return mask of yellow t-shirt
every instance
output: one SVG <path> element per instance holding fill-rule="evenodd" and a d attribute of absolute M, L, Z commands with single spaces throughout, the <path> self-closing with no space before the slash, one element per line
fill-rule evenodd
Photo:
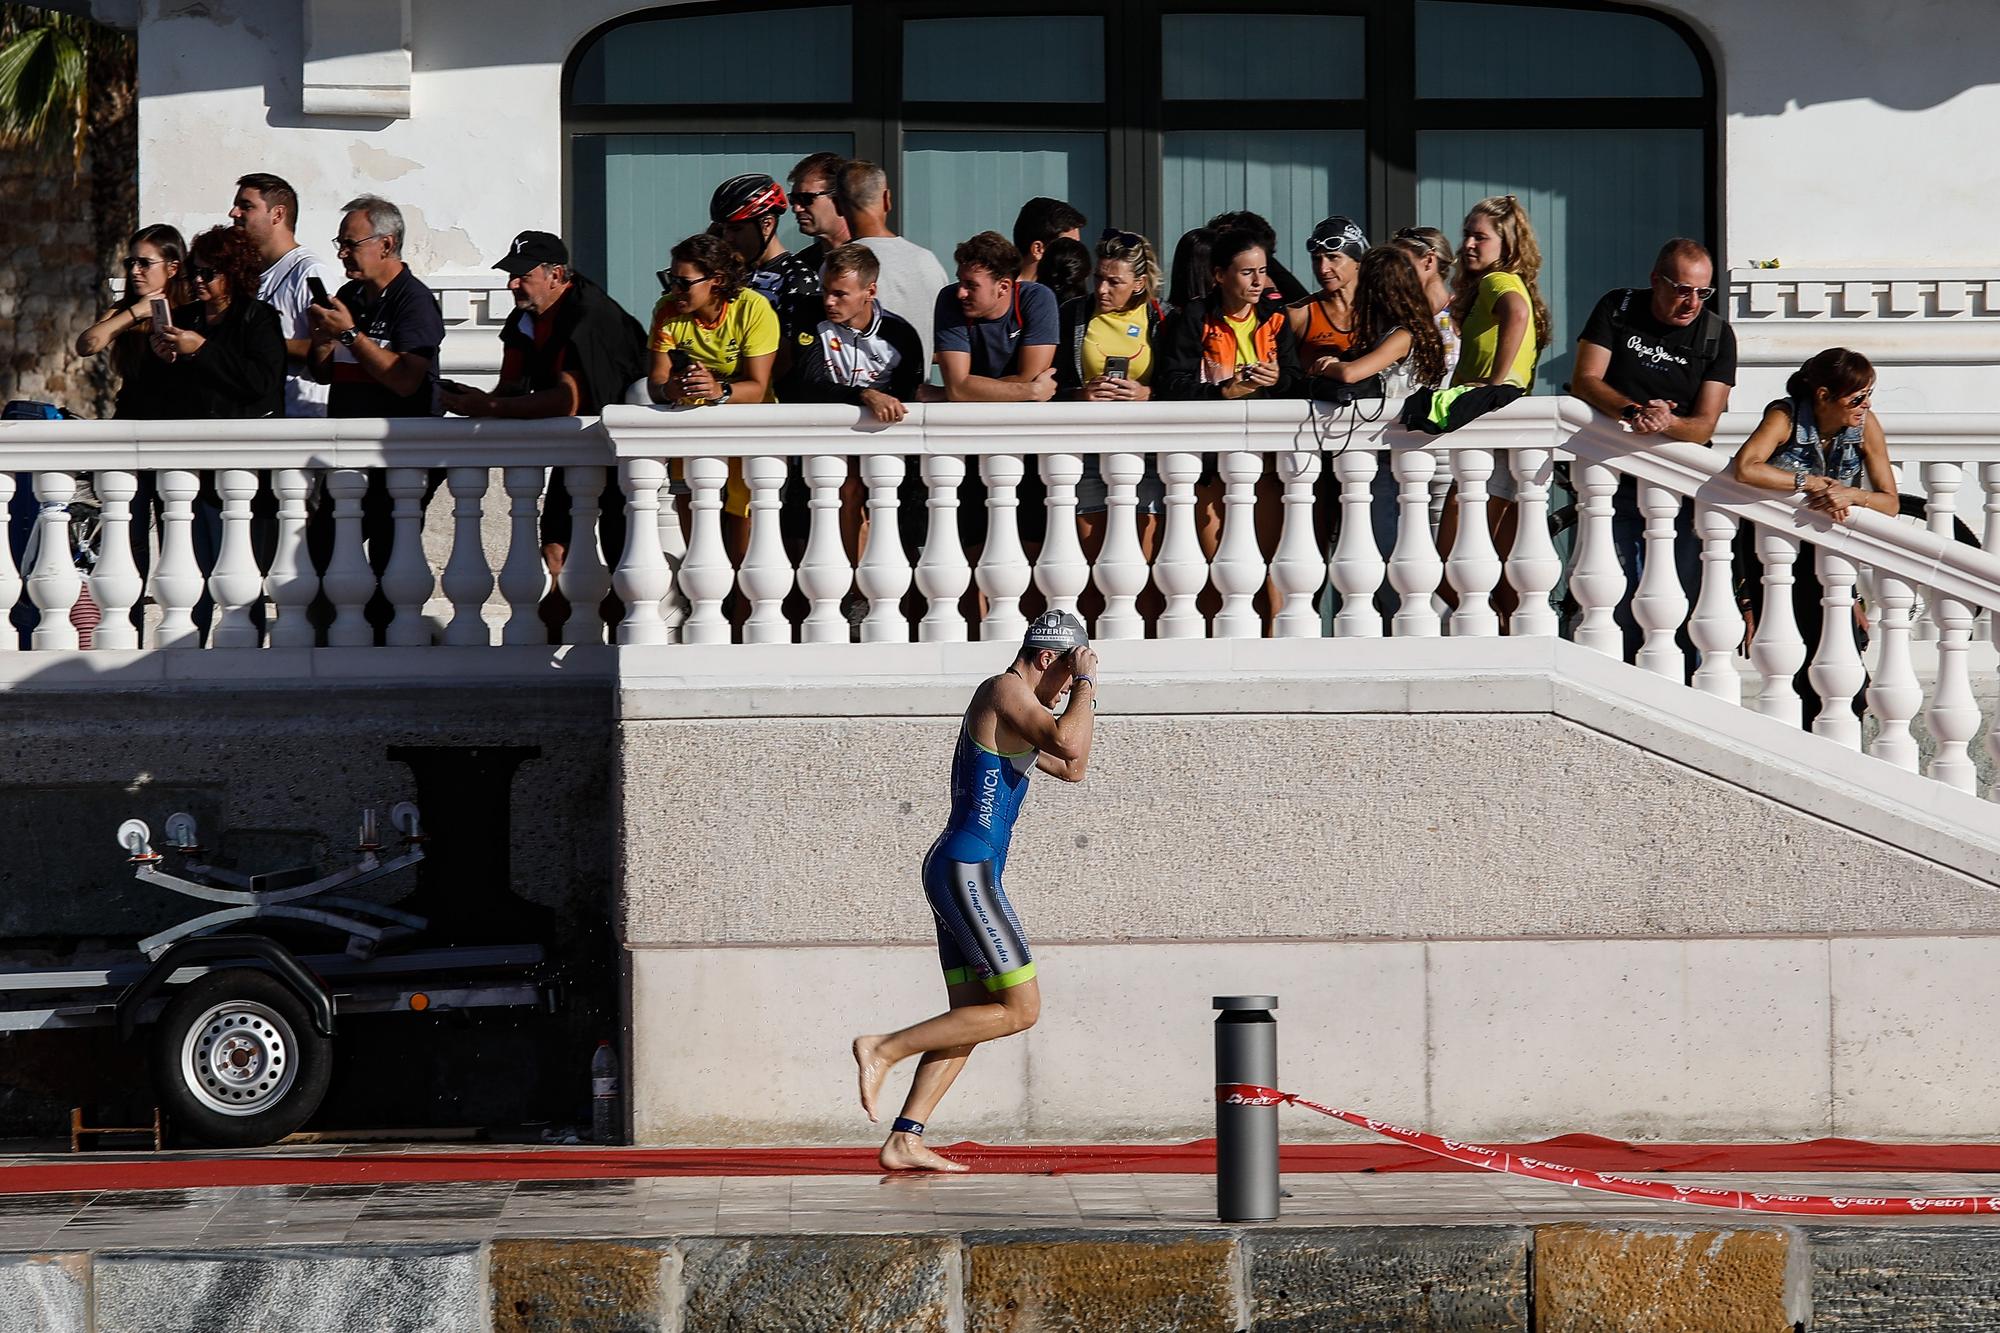
<path fill-rule="evenodd" d="M 1532 308 L 1526 285 L 1519 276 L 1510 272 L 1496 271 L 1481 276 L 1472 307 L 1461 326 L 1458 361 L 1451 382 L 1454 386 L 1486 382 L 1494 373 L 1500 334 L 1495 308 L 1502 296 L 1513 292 Z M 1531 314 L 1530 322 L 1505 382 L 1526 390 L 1531 387 L 1538 354 Z"/>
<path fill-rule="evenodd" d="M 690 315 L 670 315 L 665 295 L 655 307 L 650 349 L 658 353 L 680 349 L 725 381 L 736 377 L 744 359 L 774 353 L 779 345 L 780 327 L 775 311 L 760 293 L 745 289 L 733 296 L 715 322 L 707 325 Z M 749 494 L 740 459 L 729 459 L 723 511 L 741 517 L 749 512 Z M 675 481 L 681 478 L 677 462 L 670 472 Z M 776 401 L 775 394 L 767 394 L 767 401 Z"/>
<path fill-rule="evenodd" d="M 1241 319 L 1224 316 L 1224 322 L 1235 337 L 1237 348 L 1237 367 L 1254 366 L 1261 361 L 1256 345 L 1256 333 L 1259 326 L 1259 308 L 1253 306 L 1252 311 Z"/>
<path fill-rule="evenodd" d="M 1089 381 L 1102 375 L 1106 358 L 1110 356 L 1128 357 L 1127 379 L 1142 385 L 1150 383 L 1151 353 L 1146 338 L 1147 311 L 1142 307 L 1129 312 L 1102 312 L 1092 317 L 1084 330 L 1081 351 L 1083 380 Z"/>

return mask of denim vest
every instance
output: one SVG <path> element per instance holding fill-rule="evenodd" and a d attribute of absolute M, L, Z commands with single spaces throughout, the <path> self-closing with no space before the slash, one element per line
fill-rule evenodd
<path fill-rule="evenodd" d="M 1863 471 L 1862 426 L 1847 427 L 1829 441 L 1823 440 L 1817 427 L 1812 398 L 1790 398 L 1777 400 L 1770 404 L 1787 412 L 1794 424 L 1789 442 L 1774 452 L 1769 462 L 1783 471 L 1828 477 L 1845 486 L 1855 486 Z"/>

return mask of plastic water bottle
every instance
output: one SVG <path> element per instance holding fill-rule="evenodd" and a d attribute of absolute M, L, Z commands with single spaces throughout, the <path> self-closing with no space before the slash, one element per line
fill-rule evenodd
<path fill-rule="evenodd" d="M 590 1064 L 593 1102 L 592 1137 L 597 1144 L 615 1143 L 619 1137 L 619 1066 L 612 1044 L 607 1040 L 600 1042 Z"/>

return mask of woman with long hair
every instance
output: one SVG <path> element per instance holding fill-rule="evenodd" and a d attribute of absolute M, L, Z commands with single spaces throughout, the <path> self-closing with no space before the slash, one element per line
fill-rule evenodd
<path fill-rule="evenodd" d="M 1209 257 L 1217 234 L 1206 227 L 1188 230 L 1177 242 L 1168 270 L 1168 284 L 1164 309 L 1169 315 L 1177 313 L 1207 294 L 1214 283 Z"/>
<path fill-rule="evenodd" d="M 120 300 L 78 336 L 75 346 L 79 356 L 95 356 L 108 351 L 120 381 L 113 416 L 124 419 L 158 419 L 165 411 L 161 374 L 167 364 L 148 354 L 153 299 L 165 299 L 170 307 L 185 305 L 195 299 L 190 275 L 185 271 L 186 245 L 180 232 L 172 226 L 158 224 L 142 227 L 129 237 L 122 263 L 126 283 Z"/>
<path fill-rule="evenodd" d="M 1458 333 L 1451 320 L 1452 282 L 1456 259 L 1451 245 L 1443 232 L 1433 227 L 1407 227 L 1398 230 L 1390 244 L 1407 255 L 1418 273 L 1445 347 L 1445 363 L 1447 376 L 1455 368 L 1458 349 Z"/>
<path fill-rule="evenodd" d="M 1462 339 L 1461 357 L 1452 377 L 1452 385 L 1529 390 L 1540 350 L 1548 345 L 1551 333 L 1550 315 L 1537 286 L 1543 259 L 1528 213 L 1513 194 L 1482 199 L 1466 215 L 1451 309 Z"/>
<path fill-rule="evenodd" d="M 1357 385 L 1407 363 L 1412 384 L 1429 387 L 1441 384 L 1447 373 L 1444 343 L 1421 280 L 1402 249 L 1380 245 L 1367 251 L 1354 267 L 1351 341 L 1345 355 L 1327 361 L 1310 375 L 1307 383 L 1317 380 L 1343 385 Z"/>

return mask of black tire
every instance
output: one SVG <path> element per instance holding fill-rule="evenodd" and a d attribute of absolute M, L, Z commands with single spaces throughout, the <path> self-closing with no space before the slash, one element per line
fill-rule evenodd
<path fill-rule="evenodd" d="M 211 973 L 181 988 L 167 1007 L 152 1034 L 153 1073 L 163 1109 L 180 1132 L 200 1142 L 223 1147 L 254 1147 L 273 1143 L 298 1129 L 320 1106 L 331 1077 L 331 1039 L 314 1030 L 307 1007 L 289 987 L 270 973 L 237 967 Z"/>

